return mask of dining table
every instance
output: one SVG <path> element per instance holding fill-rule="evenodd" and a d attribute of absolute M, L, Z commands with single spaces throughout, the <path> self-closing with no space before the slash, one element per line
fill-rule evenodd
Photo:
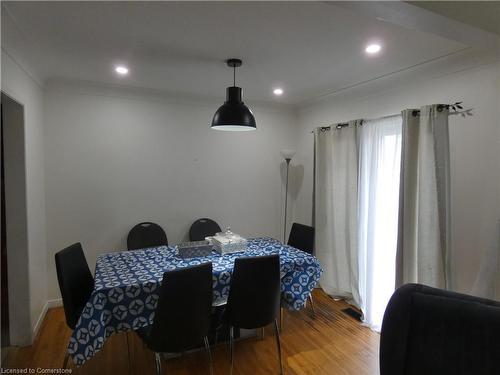
<path fill-rule="evenodd" d="M 96 262 L 93 291 L 83 309 L 69 342 L 67 350 L 77 367 L 81 366 L 103 348 L 105 341 L 115 333 L 140 329 L 152 324 L 159 297 L 159 289 L 165 272 L 202 263 L 211 262 L 213 267 L 213 306 L 225 305 L 229 292 L 232 272 L 235 258 L 279 254 L 280 258 L 281 286 L 281 307 L 292 310 L 301 310 L 305 305 L 308 297 L 317 284 L 323 271 L 315 256 L 284 244 L 274 238 L 262 237 L 247 240 L 246 251 L 224 254 L 214 251 L 208 256 L 189 258 L 180 257 L 176 246 L 162 246 L 130 251 L 117 251 L 99 255 Z M 255 277 L 260 277 L 257 269 Z"/>

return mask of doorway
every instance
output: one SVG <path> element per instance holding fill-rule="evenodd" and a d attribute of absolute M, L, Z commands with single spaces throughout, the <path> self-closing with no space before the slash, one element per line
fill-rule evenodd
<path fill-rule="evenodd" d="M 1 323 L 2 333 L 1 337 L 2 357 L 4 353 L 3 347 L 17 345 L 21 346 L 31 344 L 32 339 L 30 295 L 29 287 L 28 250 L 27 203 L 26 175 L 24 106 L 2 91 L 1 96 L 1 208 L 0 216 L 1 220 Z"/>
<path fill-rule="evenodd" d="M 1 238 L 1 294 L 0 298 L 1 302 L 1 337 L 2 359 L 3 357 L 3 348 L 10 346 L 9 316 L 8 289 L 7 259 L 6 236 L 5 196 L 5 192 L 4 157 L 4 143 L 3 96 L 0 105 L 1 120 L 0 135 L 0 176 L 1 191 L 0 195 L 1 203 L 0 216 Z"/>

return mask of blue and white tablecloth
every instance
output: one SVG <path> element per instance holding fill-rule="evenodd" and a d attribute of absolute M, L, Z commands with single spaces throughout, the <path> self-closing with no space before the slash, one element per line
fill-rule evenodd
<path fill-rule="evenodd" d="M 256 238 L 248 241 L 247 252 L 222 255 L 213 252 L 211 256 L 197 258 L 183 259 L 177 256 L 177 248 L 164 246 L 140 250 L 109 253 L 98 257 L 95 274 L 95 286 L 70 339 L 68 351 L 77 366 L 81 366 L 97 352 L 101 350 L 106 339 L 114 333 L 142 328 L 152 323 L 158 299 L 158 291 L 165 271 L 208 262 L 213 263 L 213 305 L 223 304 L 227 299 L 231 277 L 235 258 L 245 256 L 256 256 L 274 254 L 280 255 L 282 281 L 281 285 L 282 297 L 282 306 L 289 309 L 298 310 L 304 307 L 308 296 L 320 278 L 322 270 L 317 259 L 313 256 L 270 238 Z"/>

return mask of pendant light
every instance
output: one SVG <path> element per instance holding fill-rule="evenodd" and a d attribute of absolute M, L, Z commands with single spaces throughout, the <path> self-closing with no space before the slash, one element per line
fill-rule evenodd
<path fill-rule="evenodd" d="M 212 129 L 228 131 L 248 131 L 256 129 L 255 119 L 251 111 L 244 103 L 241 98 L 242 87 L 236 87 L 235 82 L 235 73 L 236 67 L 240 67 L 242 64 L 242 60 L 233 58 L 226 61 L 227 65 L 233 68 L 233 87 L 226 87 L 226 102 L 218 109 L 214 115 L 211 126 Z"/>

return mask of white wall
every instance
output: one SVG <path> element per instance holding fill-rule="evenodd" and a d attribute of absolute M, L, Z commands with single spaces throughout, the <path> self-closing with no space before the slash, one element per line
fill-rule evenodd
<path fill-rule="evenodd" d="M 298 112 L 298 153 L 293 162 L 304 168 L 304 176 L 294 207 L 294 216 L 297 221 L 307 223 L 311 222 L 312 197 L 313 135 L 309 133 L 313 128 L 347 120 L 361 118 L 374 118 L 396 113 L 406 108 L 417 108 L 422 105 L 434 103 L 448 103 L 456 101 L 463 101 L 466 108 L 474 108 L 474 116 L 465 118 L 458 116 L 450 116 L 452 235 L 453 267 L 454 285 L 456 290 L 470 293 L 477 275 L 482 254 L 486 252 L 499 254 L 500 186 L 500 117 L 499 113 L 500 101 L 500 65 L 497 64 L 460 72 L 430 80 L 422 79 L 418 82 L 409 83 L 385 92 L 380 92 L 367 96 L 361 96 L 362 91 L 351 90 L 301 108 Z"/>
<path fill-rule="evenodd" d="M 39 326 L 39 320 L 47 299 L 47 276 L 46 261 L 47 257 L 46 244 L 45 209 L 44 155 L 43 118 L 43 91 L 38 83 L 29 75 L 8 55 L 2 49 L 1 62 L 1 87 L 4 92 L 24 106 L 25 134 L 26 185 L 28 244 L 28 275 L 17 275 L 29 279 L 31 331 L 35 332 Z M 8 272 L 19 272 L 13 269 Z"/>
<path fill-rule="evenodd" d="M 159 223 L 166 231 L 170 243 L 175 244 L 184 239 L 191 223 L 197 218 L 207 216 L 245 236 L 280 236 L 283 190 L 280 169 L 282 165 L 280 149 L 294 147 L 296 139 L 295 119 L 292 112 L 278 108 L 266 108 L 253 106 L 258 128 L 255 132 L 236 133 L 211 130 L 208 124 L 221 101 L 201 101 L 193 99 L 174 99 L 139 90 L 98 87 L 79 83 L 55 82 L 47 86 L 45 106 L 46 122 L 46 185 L 49 298 L 58 298 L 59 294 L 54 266 L 53 254 L 64 247 L 78 241 L 82 242 L 90 267 L 94 267 L 97 254 L 126 248 L 126 236 L 131 227 L 138 222 L 148 220 Z"/>

